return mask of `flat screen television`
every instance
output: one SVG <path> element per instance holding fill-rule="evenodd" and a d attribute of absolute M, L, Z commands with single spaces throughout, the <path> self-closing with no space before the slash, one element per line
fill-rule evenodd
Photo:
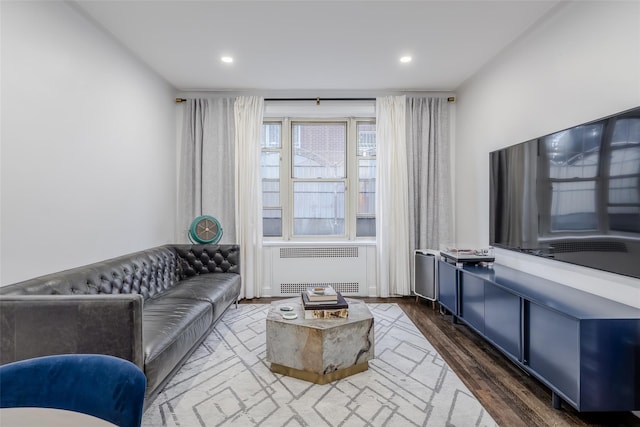
<path fill-rule="evenodd" d="M 624 275 L 640 278 L 640 107 L 498 150 L 490 153 L 490 242 L 493 246 Z"/>

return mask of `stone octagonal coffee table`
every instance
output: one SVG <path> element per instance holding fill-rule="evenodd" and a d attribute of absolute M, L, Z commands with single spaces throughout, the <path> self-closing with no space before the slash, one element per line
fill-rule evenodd
<path fill-rule="evenodd" d="M 266 321 L 266 331 L 267 361 L 271 362 L 271 368 L 273 372 L 320 384 L 325 384 L 364 371 L 368 369 L 368 361 L 374 358 L 374 318 L 364 302 L 352 299 L 346 299 L 349 305 L 349 317 L 344 319 L 304 319 L 304 311 L 300 297 L 272 302 Z M 291 306 L 298 317 L 293 320 L 284 320 L 280 306 Z"/>

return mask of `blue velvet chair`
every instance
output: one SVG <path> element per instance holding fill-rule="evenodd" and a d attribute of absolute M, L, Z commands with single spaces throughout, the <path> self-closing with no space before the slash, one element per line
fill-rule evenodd
<path fill-rule="evenodd" d="M 146 378 L 142 370 L 129 361 L 111 356 L 90 354 L 67 354 L 41 357 L 15 362 L 0 366 L 0 408 L 23 407 L 35 407 L 63 409 L 88 414 L 105 420 L 121 427 L 139 427 L 141 423 L 146 385 Z"/>

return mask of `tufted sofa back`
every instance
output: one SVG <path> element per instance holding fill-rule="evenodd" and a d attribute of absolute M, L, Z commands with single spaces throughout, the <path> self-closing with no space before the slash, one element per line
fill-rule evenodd
<path fill-rule="evenodd" d="M 239 258 L 239 245 L 175 245 L 173 247 L 180 261 L 180 278 L 190 277 L 195 275 L 218 272 L 229 273 L 240 273 Z"/>
<path fill-rule="evenodd" d="M 150 298 L 176 285 L 181 279 L 195 275 L 218 272 L 239 273 L 238 257 L 239 245 L 166 245 L 99 262 L 85 266 L 47 275 L 6 286 L 0 287 L 0 295 L 65 295 L 78 294 L 82 295 L 101 294 L 127 294 L 134 293 L 142 295 L 144 299 Z"/>

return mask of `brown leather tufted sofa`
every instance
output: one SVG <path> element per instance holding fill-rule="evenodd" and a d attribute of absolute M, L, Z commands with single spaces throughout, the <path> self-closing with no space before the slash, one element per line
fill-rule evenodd
<path fill-rule="evenodd" d="M 113 355 L 133 362 L 143 369 L 147 377 L 147 406 L 165 384 L 210 332 L 225 311 L 238 299 L 241 287 L 239 245 L 166 245 L 112 259 L 0 287 L 0 364 L 44 355 L 74 353 L 89 353 Z"/>

